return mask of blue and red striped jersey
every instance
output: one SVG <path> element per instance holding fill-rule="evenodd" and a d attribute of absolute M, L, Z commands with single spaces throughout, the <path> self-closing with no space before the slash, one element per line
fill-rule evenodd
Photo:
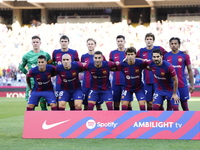
<path fill-rule="evenodd" d="M 172 54 L 174 53 L 170 52 L 166 54 L 165 55 L 165 60 L 172 64 L 176 71 L 178 78 L 178 86 L 179 88 L 183 88 L 183 87 L 187 86 L 187 82 L 186 78 L 184 74 L 185 68 L 185 66 L 187 66 L 191 64 L 189 55 L 185 54 L 181 51 L 180 51 L 176 54 Z"/>
<path fill-rule="evenodd" d="M 95 67 L 94 62 L 91 62 L 84 67 L 84 70 L 88 70 L 90 73 L 92 77 L 91 88 L 93 90 L 103 90 L 103 91 L 107 90 L 111 88 L 111 86 L 109 78 L 109 74 L 111 69 L 117 66 L 114 64 L 116 63 L 112 62 L 102 61 L 102 67 L 98 68 Z"/>
<path fill-rule="evenodd" d="M 68 51 L 66 52 L 62 52 L 61 49 L 57 49 L 59 50 L 54 50 L 52 56 L 53 61 L 58 63 L 56 64 L 59 65 L 62 63 L 62 56 L 65 54 L 69 54 L 71 56 L 71 60 L 72 62 L 75 61 L 79 61 L 78 52 L 77 51 L 72 49 L 68 49 Z M 56 83 L 59 84 L 61 84 L 61 80 L 59 76 L 56 78 Z"/>
<path fill-rule="evenodd" d="M 62 82 L 61 83 L 61 90 L 75 90 L 81 87 L 81 84 L 79 78 L 79 72 L 82 71 L 83 71 L 83 64 L 79 62 L 71 62 L 71 68 L 68 70 L 65 69 L 63 65 L 64 64 L 59 65 L 56 67 L 56 71 L 59 76 L 60 77 Z"/>
<path fill-rule="evenodd" d="M 84 76 L 82 86 L 84 88 L 90 88 L 91 83 L 92 79 L 91 75 L 90 75 L 89 71 L 84 71 Z M 81 62 L 86 63 L 94 62 L 93 61 L 93 55 L 89 55 L 87 52 L 86 54 L 82 55 L 81 60 Z M 103 55 L 103 61 L 106 61 L 105 57 Z"/>
<path fill-rule="evenodd" d="M 119 51 L 118 49 L 116 50 L 111 51 L 109 57 L 109 61 L 118 62 L 122 62 L 126 56 L 125 53 L 125 51 Z M 120 71 L 115 71 L 113 77 L 113 79 L 112 84 L 119 85 L 123 85 L 125 81 L 123 73 Z"/>
<path fill-rule="evenodd" d="M 142 70 L 146 68 L 147 66 L 147 62 L 139 59 L 135 59 L 135 61 L 134 65 L 130 65 L 126 62 L 124 62 L 120 63 L 117 67 L 117 70 L 119 70 L 123 73 L 125 77 L 125 81 L 124 86 L 126 91 L 134 92 L 139 91 L 140 91 L 140 89 L 144 86 L 142 81 L 141 80 L 142 74 Z"/>
<path fill-rule="evenodd" d="M 158 88 L 157 89 L 164 92 L 169 91 L 173 91 L 174 85 L 173 86 L 173 81 L 172 77 L 176 76 L 176 72 L 173 66 L 168 62 L 164 60 L 163 61 L 163 62 L 161 66 L 156 66 L 156 65 L 153 61 L 149 61 L 147 62 L 153 73 L 157 84 L 158 84 Z"/>
<path fill-rule="evenodd" d="M 55 70 L 56 70 L 55 66 L 50 65 L 46 65 L 46 70 L 44 72 L 40 72 L 38 66 L 35 67 L 30 69 L 27 75 L 29 76 L 27 77 L 33 77 L 34 79 L 34 85 L 33 90 L 36 91 L 51 91 L 53 90 L 53 86 L 51 81 L 51 77 L 54 73 L 55 75 Z"/>
<path fill-rule="evenodd" d="M 159 49 L 162 51 L 164 57 L 165 52 L 166 53 L 168 52 L 163 48 L 160 46 L 154 46 L 153 49 L 149 50 L 145 47 L 146 48 L 141 48 L 137 53 L 136 57 L 144 59 L 152 60 L 152 52 L 153 50 L 158 48 Z M 146 70 L 144 70 L 144 82 L 147 84 L 151 84 L 155 83 L 154 79 L 154 75 L 153 75 L 152 71 Z"/>

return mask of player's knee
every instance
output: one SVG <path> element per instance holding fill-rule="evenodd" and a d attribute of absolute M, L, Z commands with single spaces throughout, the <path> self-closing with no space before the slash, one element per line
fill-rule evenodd
<path fill-rule="evenodd" d="M 56 107 L 57 105 L 54 103 L 50 103 L 51 108 L 52 107 Z"/>

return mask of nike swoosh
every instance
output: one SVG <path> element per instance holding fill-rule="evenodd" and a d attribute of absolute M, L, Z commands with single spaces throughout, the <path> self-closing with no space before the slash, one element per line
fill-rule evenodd
<path fill-rule="evenodd" d="M 46 130 L 54 127 L 69 121 L 71 120 L 68 120 L 56 123 L 48 125 L 46 123 L 47 120 L 46 119 L 42 126 L 43 129 Z"/>

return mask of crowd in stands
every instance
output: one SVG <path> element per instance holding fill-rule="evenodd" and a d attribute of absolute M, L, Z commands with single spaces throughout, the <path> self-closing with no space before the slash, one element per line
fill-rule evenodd
<path fill-rule="evenodd" d="M 200 22 L 174 22 L 162 21 L 164 22 L 151 23 L 148 27 L 141 25 L 134 28 L 133 26 L 122 23 L 114 23 L 116 24 L 109 23 L 95 24 L 97 23 L 74 24 L 41 24 L 41 26 L 35 27 L 36 26 L 30 27 L 25 26 L 21 27 L 18 23 L 12 24 L 12 30 L 8 29 L 6 25 L 0 24 L 0 77 L 0 85 L 9 85 L 10 81 L 23 82 L 25 83 L 25 77 L 18 69 L 18 65 L 21 61 L 23 55 L 27 52 L 32 49 L 31 40 L 31 36 L 37 35 L 41 37 L 41 49 L 47 52 L 52 55 L 53 50 L 60 48 L 59 39 L 62 35 L 67 35 L 70 39 L 70 43 L 69 48 L 77 50 L 80 58 L 82 54 L 87 53 L 86 40 L 89 38 L 93 38 L 97 41 L 97 45 L 96 50 L 102 51 L 108 61 L 110 51 L 117 48 L 116 41 L 116 36 L 120 34 L 126 36 L 126 47 L 134 46 L 137 50 L 145 46 L 144 38 L 146 33 L 152 32 L 156 37 L 154 45 L 158 45 L 163 47 L 168 51 L 170 51 L 169 44 L 169 39 L 172 37 L 179 37 L 181 40 L 181 46 L 180 50 L 186 50 L 190 56 L 194 73 L 195 79 L 195 84 L 200 86 L 200 37 L 199 39 L 200 31 Z"/>

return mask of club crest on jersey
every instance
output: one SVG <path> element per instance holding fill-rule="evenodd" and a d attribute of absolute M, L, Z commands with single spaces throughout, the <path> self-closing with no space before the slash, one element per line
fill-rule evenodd
<path fill-rule="evenodd" d="M 179 58 L 178 61 L 181 62 L 182 62 L 182 58 Z"/>
<path fill-rule="evenodd" d="M 139 69 L 136 69 L 135 72 L 138 73 L 139 73 Z"/>
<path fill-rule="evenodd" d="M 104 74 L 108 73 L 105 71 L 107 70 L 103 71 L 103 75 Z"/>
<path fill-rule="evenodd" d="M 72 75 L 75 76 L 76 76 L 76 72 L 73 72 Z"/>
<path fill-rule="evenodd" d="M 48 75 L 48 78 L 51 78 L 51 75 Z"/>
<path fill-rule="evenodd" d="M 161 75 L 164 76 L 166 74 L 163 72 L 161 72 Z"/>

